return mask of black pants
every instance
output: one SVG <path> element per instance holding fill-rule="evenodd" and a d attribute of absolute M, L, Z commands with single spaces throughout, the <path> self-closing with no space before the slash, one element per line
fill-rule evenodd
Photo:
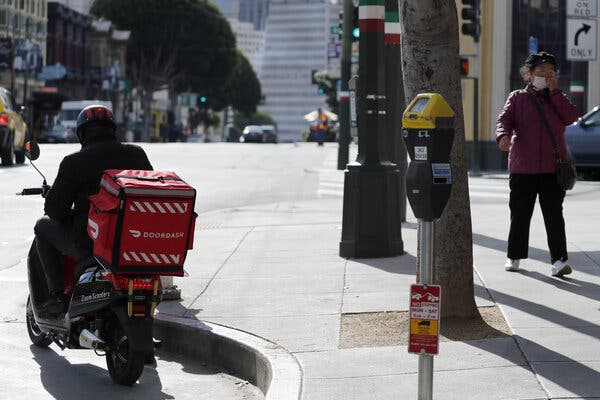
<path fill-rule="evenodd" d="M 536 200 L 538 194 L 546 230 L 548 244 L 551 255 L 551 263 L 560 260 L 564 261 L 568 259 L 566 244 L 565 225 L 562 210 L 562 206 L 565 195 L 565 191 L 560 188 L 555 174 L 510 174 L 510 198 L 511 222 L 508 243 L 508 250 L 507 255 L 509 259 L 519 259 L 528 258 L 529 237 L 530 223 Z"/>
<path fill-rule="evenodd" d="M 70 228 L 51 218 L 45 216 L 38 220 L 34 228 L 36 239 L 37 250 L 46 278 L 49 291 L 58 293 L 63 291 L 63 278 L 62 255 L 66 254 L 78 259 L 82 259 L 89 255 L 89 252 L 78 245 L 74 239 Z"/>

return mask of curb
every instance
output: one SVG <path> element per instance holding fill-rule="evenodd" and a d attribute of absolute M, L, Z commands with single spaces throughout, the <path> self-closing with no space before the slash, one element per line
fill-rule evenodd
<path fill-rule="evenodd" d="M 153 332 L 156 338 L 162 340 L 162 348 L 174 353 L 201 359 L 225 369 L 234 376 L 245 380 L 258 387 L 265 394 L 265 400 L 299 400 L 302 392 L 302 370 L 296 358 L 281 346 L 249 333 L 213 323 L 185 318 L 164 314 L 156 314 Z"/>

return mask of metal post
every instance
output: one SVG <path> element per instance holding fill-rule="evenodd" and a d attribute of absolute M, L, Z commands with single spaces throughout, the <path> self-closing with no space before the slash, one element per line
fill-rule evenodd
<path fill-rule="evenodd" d="M 386 114 L 385 47 L 385 0 L 359 0 L 360 45 L 359 64 L 359 75 L 357 95 L 358 153 L 356 162 L 349 163 L 345 172 L 343 217 L 342 226 L 342 239 L 340 243 L 340 257 L 390 257 L 404 253 L 398 208 L 398 171 L 395 165 L 389 162 L 386 152 L 385 133 Z"/>
<path fill-rule="evenodd" d="M 472 148 L 473 146 L 472 155 L 473 153 L 472 162 L 472 176 L 479 176 L 481 168 L 479 138 L 479 92 L 478 94 L 479 67 L 478 40 L 476 39 L 474 43 L 474 72 L 473 76 L 474 88 L 474 98 L 473 121 L 473 139 Z"/>
<path fill-rule="evenodd" d="M 339 132 L 338 162 L 337 169 L 344 170 L 349 161 L 350 125 L 348 83 L 351 77 L 351 47 L 352 25 L 352 19 L 353 5 L 352 0 L 344 0 L 343 6 L 342 37 L 341 72 L 341 92 L 339 96 L 340 123 Z"/>
<path fill-rule="evenodd" d="M 435 279 L 434 272 L 434 222 L 426 221 L 419 218 L 419 261 L 420 283 L 424 285 L 433 284 Z M 418 367 L 418 400 L 432 400 L 433 390 L 433 355 L 427 354 L 419 354 Z"/>

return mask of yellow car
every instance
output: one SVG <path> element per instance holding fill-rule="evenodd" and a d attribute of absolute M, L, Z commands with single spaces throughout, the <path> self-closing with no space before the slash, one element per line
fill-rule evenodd
<path fill-rule="evenodd" d="M 0 87 L 0 156 L 2 165 L 8 166 L 17 163 L 22 164 L 25 160 L 25 154 L 24 149 L 27 131 L 27 127 L 22 117 L 19 113 L 19 109 L 11 93 L 4 88 Z"/>

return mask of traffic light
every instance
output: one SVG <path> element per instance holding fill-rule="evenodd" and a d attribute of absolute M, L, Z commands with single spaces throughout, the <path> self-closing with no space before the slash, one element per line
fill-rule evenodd
<path fill-rule="evenodd" d="M 460 57 L 460 70 L 461 76 L 468 76 L 469 74 L 469 59 L 466 57 Z"/>
<path fill-rule="evenodd" d="M 468 35 L 473 37 L 475 42 L 478 42 L 480 34 L 481 29 L 480 24 L 480 0 L 462 0 L 462 3 L 465 7 L 462 9 L 461 14 L 463 21 L 462 25 L 461 30 L 464 35 Z"/>
<path fill-rule="evenodd" d="M 311 84 L 314 85 L 318 84 L 318 82 L 316 78 L 316 73 L 319 71 L 316 69 L 312 69 L 311 72 Z"/>
<path fill-rule="evenodd" d="M 359 19 L 359 7 L 355 6 L 356 7 L 353 7 L 352 30 L 352 41 L 358 41 L 359 39 L 360 34 Z"/>
<path fill-rule="evenodd" d="M 341 40 L 342 40 L 343 32 L 343 12 L 340 11 L 339 13 L 338 32 L 338 39 Z"/>
<path fill-rule="evenodd" d="M 204 96 L 200 96 L 199 99 L 200 103 L 204 103 L 203 104 L 207 102 L 207 98 Z"/>

